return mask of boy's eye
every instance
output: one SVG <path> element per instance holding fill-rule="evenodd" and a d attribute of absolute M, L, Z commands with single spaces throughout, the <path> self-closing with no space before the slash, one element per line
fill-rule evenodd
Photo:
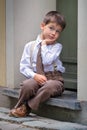
<path fill-rule="evenodd" d="M 52 27 L 49 27 L 51 31 L 52 30 L 56 30 Z"/>
<path fill-rule="evenodd" d="M 61 33 L 61 31 L 60 30 L 56 30 L 57 33 Z"/>
<path fill-rule="evenodd" d="M 48 28 L 52 31 L 55 31 L 57 33 L 61 33 L 61 31 L 60 30 L 56 30 L 54 27 L 50 27 Z"/>

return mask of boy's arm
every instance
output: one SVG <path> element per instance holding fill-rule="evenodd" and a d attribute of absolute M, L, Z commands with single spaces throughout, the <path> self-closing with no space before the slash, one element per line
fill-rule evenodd
<path fill-rule="evenodd" d="M 31 46 L 28 44 L 26 44 L 24 49 L 20 63 L 20 72 L 28 78 L 34 78 L 39 84 L 43 84 L 44 83 L 47 81 L 47 78 L 43 75 L 38 74 L 33 71 L 30 57 L 31 57 L 30 51 L 29 51 Z"/>
<path fill-rule="evenodd" d="M 28 44 L 26 44 L 24 48 L 24 49 L 20 63 L 20 72 L 28 78 L 32 78 L 31 77 L 33 78 L 35 74 L 33 71 L 32 66 L 30 60 L 30 50 L 29 52 L 30 48 L 30 45 Z"/>

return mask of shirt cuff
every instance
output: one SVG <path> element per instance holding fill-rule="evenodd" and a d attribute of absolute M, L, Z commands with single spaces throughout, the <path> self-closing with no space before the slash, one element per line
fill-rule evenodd
<path fill-rule="evenodd" d="M 34 72 L 32 72 L 31 76 L 33 79 L 36 73 Z"/>

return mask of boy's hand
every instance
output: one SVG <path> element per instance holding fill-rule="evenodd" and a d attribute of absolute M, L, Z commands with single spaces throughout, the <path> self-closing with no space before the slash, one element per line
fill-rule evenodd
<path fill-rule="evenodd" d="M 41 45 L 49 45 L 55 43 L 55 40 L 46 39 L 42 41 Z"/>
<path fill-rule="evenodd" d="M 36 74 L 35 74 L 34 78 L 40 85 L 44 84 L 47 80 L 47 79 L 44 75 Z"/>

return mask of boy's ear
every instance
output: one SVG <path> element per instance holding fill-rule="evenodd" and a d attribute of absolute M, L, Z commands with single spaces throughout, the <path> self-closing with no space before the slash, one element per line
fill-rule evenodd
<path fill-rule="evenodd" d="M 45 23 L 41 23 L 40 27 L 43 31 L 45 24 Z"/>

